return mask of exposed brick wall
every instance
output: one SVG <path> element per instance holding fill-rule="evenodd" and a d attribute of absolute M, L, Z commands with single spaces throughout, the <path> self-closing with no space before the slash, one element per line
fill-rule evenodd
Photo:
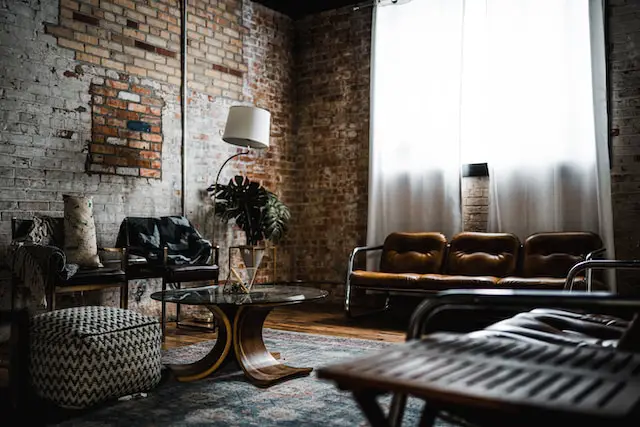
<path fill-rule="evenodd" d="M 296 22 L 296 105 L 297 117 L 296 140 L 298 147 L 296 162 L 298 167 L 299 201 L 295 206 L 294 215 L 296 219 L 295 242 L 297 275 L 302 279 L 344 282 L 348 254 L 354 247 L 365 243 L 366 235 L 369 127 L 369 87 L 371 7 L 355 11 L 348 7 L 303 18 Z M 343 293 L 341 285 L 326 285 L 335 296 Z"/>
<path fill-rule="evenodd" d="M 93 195 L 99 245 L 112 246 L 123 217 L 180 214 L 181 191 L 185 192 L 187 215 L 207 238 L 213 238 L 223 247 L 222 265 L 226 266 L 226 247 L 245 242 L 239 230 L 217 223 L 211 217 L 211 204 L 206 192 L 223 160 L 240 149 L 220 141 L 229 105 L 252 102 L 271 110 L 274 116 L 272 146 L 268 151 L 228 164 L 222 180 L 239 173 L 248 173 L 285 199 L 293 197 L 285 174 L 293 174 L 292 133 L 292 21 L 248 0 L 190 1 L 189 36 L 190 49 L 188 106 L 187 171 L 186 187 L 181 189 L 180 126 L 179 10 L 177 1 L 57 1 L 24 0 L 0 3 L 0 53 L 3 59 L 0 69 L 0 115 L 6 124 L 0 130 L 0 249 L 10 242 L 10 217 L 29 217 L 34 214 L 62 215 L 62 194 Z M 146 155 L 162 162 L 161 179 L 128 176 L 134 170 L 119 170 L 127 176 L 88 174 L 84 169 L 90 153 L 95 165 L 109 157 L 121 158 L 115 153 L 98 153 L 94 150 L 120 149 L 140 141 L 151 143 L 135 148 L 139 169 L 156 170 L 139 165 Z M 135 281 L 130 284 L 132 308 L 155 314 L 159 308 L 147 295 L 159 287 L 158 281 Z M 151 132 L 128 134 L 129 119 L 149 122 Z M 140 117 L 123 116 L 132 103 L 146 106 Z M 140 102 L 127 98 L 127 110 L 118 100 L 139 94 Z M 117 93 L 96 93 L 107 89 L 118 89 Z M 116 302 L 115 295 L 107 295 L 111 304 Z"/>
<path fill-rule="evenodd" d="M 92 96 L 92 138 L 89 148 L 89 155 L 87 159 L 88 172 L 95 172 L 129 176 L 137 176 L 158 179 L 162 177 L 162 122 L 161 118 L 164 101 L 156 95 L 154 89 L 139 84 L 139 79 L 120 72 L 118 80 L 107 79 L 101 84 L 102 80 L 98 79 L 90 86 L 89 92 Z"/>
<path fill-rule="evenodd" d="M 616 252 L 617 258 L 640 259 L 640 184 L 640 108 L 640 64 L 639 58 L 640 3 L 636 1 L 609 0 L 608 16 L 609 60 L 611 100 L 610 110 L 612 143 L 612 191 L 615 231 Z"/>

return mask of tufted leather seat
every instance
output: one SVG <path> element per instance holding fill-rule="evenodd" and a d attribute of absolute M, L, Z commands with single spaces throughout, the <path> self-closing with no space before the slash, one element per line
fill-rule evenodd
<path fill-rule="evenodd" d="M 385 239 L 382 257 L 380 263 L 380 270 L 389 273 L 435 273 L 440 272 L 444 258 L 447 242 L 445 236 L 440 233 L 427 232 L 429 233 L 392 233 Z"/>
<path fill-rule="evenodd" d="M 507 233 L 487 233 L 465 232 L 457 235 L 451 240 L 450 248 L 447 256 L 446 273 L 456 275 L 504 277 L 513 274 L 516 270 L 520 242 L 515 235 Z"/>

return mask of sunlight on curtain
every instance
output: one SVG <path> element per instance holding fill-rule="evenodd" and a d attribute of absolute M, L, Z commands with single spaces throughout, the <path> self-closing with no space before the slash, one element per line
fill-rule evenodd
<path fill-rule="evenodd" d="M 471 131 L 462 145 L 475 144 L 485 147 L 485 161 L 489 163 L 490 180 L 489 230 L 513 232 L 523 239 L 534 232 L 583 230 L 599 232 L 598 183 L 596 160 L 595 117 L 592 74 L 590 12 L 588 0 L 483 0 L 485 26 L 481 32 L 486 41 L 482 64 L 486 77 L 480 98 L 485 100 L 482 128 L 474 136 Z"/>
<path fill-rule="evenodd" d="M 370 176 L 369 194 L 368 244 L 380 244 L 389 233 L 396 231 L 441 231 L 450 237 L 461 229 L 459 144 L 461 49 L 463 9 L 463 0 L 431 1 L 414 1 L 400 6 L 380 7 L 376 9 L 374 23 L 372 65 Z"/>

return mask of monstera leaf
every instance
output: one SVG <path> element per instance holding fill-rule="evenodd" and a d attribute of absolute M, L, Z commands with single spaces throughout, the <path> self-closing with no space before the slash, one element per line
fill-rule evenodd
<path fill-rule="evenodd" d="M 290 213 L 287 207 L 273 194 L 257 183 L 252 181 L 245 177 L 239 175 L 231 179 L 227 185 L 212 185 L 207 190 L 211 193 L 216 192 L 214 199 L 216 203 L 216 216 L 223 221 L 227 222 L 233 219 L 238 226 L 245 232 L 247 239 L 247 244 L 254 245 L 265 238 L 276 242 L 282 238 L 287 230 Z"/>
<path fill-rule="evenodd" d="M 290 212 L 287 206 L 279 200 L 275 194 L 269 192 L 263 216 L 263 221 L 264 237 L 276 243 L 282 239 L 288 230 L 288 223 L 290 219 Z"/>

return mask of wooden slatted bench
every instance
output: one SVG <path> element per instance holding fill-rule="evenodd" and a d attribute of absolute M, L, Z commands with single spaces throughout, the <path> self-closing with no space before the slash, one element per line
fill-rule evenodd
<path fill-rule="evenodd" d="M 394 425 L 394 415 L 386 416 L 377 401 L 379 395 L 393 391 L 395 401 L 403 401 L 407 395 L 426 400 L 425 410 L 422 414 L 421 425 L 432 425 L 437 415 L 447 413 L 478 425 L 497 426 L 543 426 L 546 421 L 558 426 L 561 421 L 571 425 L 595 425 L 640 426 L 640 354 L 593 347 L 572 347 L 497 338 L 485 339 L 450 333 L 436 333 L 419 340 L 410 341 L 374 355 L 320 369 L 317 376 L 336 382 L 341 389 L 351 391 L 373 427 Z"/>

